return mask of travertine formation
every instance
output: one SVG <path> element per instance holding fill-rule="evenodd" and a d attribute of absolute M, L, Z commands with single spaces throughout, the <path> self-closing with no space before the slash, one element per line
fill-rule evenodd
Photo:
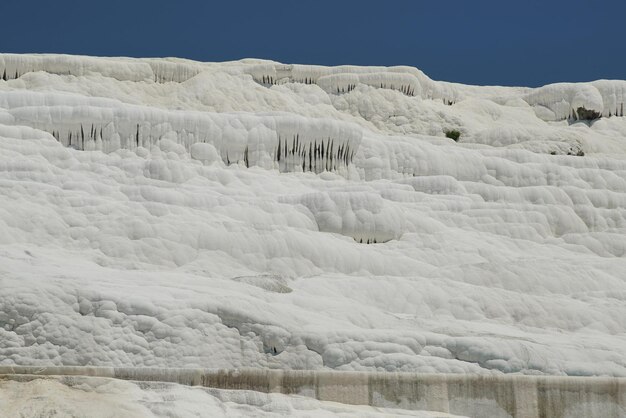
<path fill-rule="evenodd" d="M 17 367 L 0 367 L 0 379 L 27 381 L 45 376 L 63 376 L 61 382 L 70 385 L 78 385 L 85 376 L 112 378 L 143 382 L 171 382 L 185 385 L 224 389 L 306 396 L 324 401 L 413 410 L 437 411 L 472 417 L 508 417 L 525 418 L 548 417 L 560 418 L 589 417 L 626 417 L 626 379 L 608 378 L 557 377 L 508 375 L 477 376 L 473 375 L 446 375 L 394 373 L 311 371 L 289 371 L 246 369 L 239 370 L 98 368 L 80 367 Z"/>
<path fill-rule="evenodd" d="M 458 392 L 510 414 L 527 404 L 534 415 L 554 399 L 541 395 L 543 378 L 504 378 L 506 374 L 559 376 L 626 377 L 626 119 L 623 114 L 626 81 L 613 80 L 557 84 L 536 88 L 468 86 L 432 80 L 414 67 L 298 66 L 255 59 L 213 64 L 174 59 L 146 59 L 0 54 L 0 365 L 154 368 L 272 369 L 272 376 L 301 376 L 331 394 L 340 390 L 315 383 L 331 370 L 349 373 L 334 377 L 356 392 L 348 396 L 386 399 L 408 390 L 410 403 L 422 398 L 410 382 L 384 384 L 392 389 L 371 391 L 369 373 L 474 374 L 471 386 L 434 377 L 428 393 L 454 411 Z M 615 392 L 600 380 L 581 380 L 588 405 L 612 405 Z M 570 403 L 569 390 L 559 389 L 554 411 Z M 598 381 L 603 393 L 584 385 Z"/>

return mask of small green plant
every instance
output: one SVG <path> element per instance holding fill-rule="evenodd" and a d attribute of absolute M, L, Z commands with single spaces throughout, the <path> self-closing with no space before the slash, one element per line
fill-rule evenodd
<path fill-rule="evenodd" d="M 579 107 L 576 111 L 577 120 L 594 121 L 602 117 L 602 113 L 595 111 L 586 109 L 585 107 Z"/>
<path fill-rule="evenodd" d="M 446 130 L 445 132 L 445 136 L 448 138 L 452 139 L 457 142 L 458 142 L 459 138 L 460 138 L 461 132 L 457 130 Z"/>

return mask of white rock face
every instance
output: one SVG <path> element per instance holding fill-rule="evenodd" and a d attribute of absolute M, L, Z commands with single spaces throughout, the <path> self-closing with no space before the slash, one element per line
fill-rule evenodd
<path fill-rule="evenodd" d="M 371 418 L 398 416 L 408 416 L 422 418 L 452 418 L 461 416 L 441 412 L 423 411 L 406 411 L 401 409 L 368 407 L 363 405 L 351 405 L 316 400 L 301 396 L 291 396 L 274 393 L 269 394 L 243 390 L 220 390 L 159 383 L 136 383 L 109 379 L 80 377 L 71 379 L 51 378 L 22 382 L 0 380 L 0 417 L 18 417 L 62 416 L 69 418 L 98 418 L 121 417 L 146 418 L 231 417 L 314 417 L 357 416 Z"/>
<path fill-rule="evenodd" d="M 256 60 L 214 64 L 175 60 L 4 55 L 0 60 L 0 110 L 0 364 L 323 369 L 434 372 L 510 373 L 626 376 L 626 119 L 620 115 L 625 82 L 617 81 L 551 85 L 538 89 L 465 86 L 433 81 L 418 70 L 405 67 L 325 67 L 288 65 Z M 577 106 L 603 114 L 596 122 L 565 120 Z M 458 143 L 444 136 L 449 129 L 461 132 Z"/>
<path fill-rule="evenodd" d="M 182 409 L 184 416 L 213 416 L 224 411 L 208 411 L 213 406 L 220 406 L 230 416 L 247 404 L 249 413 L 256 415 L 262 413 L 251 408 L 283 415 L 298 415 L 301 407 L 307 407 L 312 415 L 349 412 L 363 417 L 375 413 L 399 415 L 448 417 L 450 413 L 460 416 L 510 417 L 531 418 L 544 416 L 589 417 L 623 417 L 626 413 L 626 398 L 623 394 L 626 378 L 499 375 L 393 373 L 298 370 L 239 369 L 235 370 L 155 368 L 129 368 L 66 366 L 45 367 L 33 366 L 0 366 L 4 384 L 0 380 L 0 410 L 11 415 L 48 415 L 61 410 L 68 416 L 93 416 L 109 403 L 109 410 L 117 413 L 117 408 L 147 407 L 149 412 L 177 416 Z M 45 390 L 52 396 L 39 396 Z M 313 410 L 316 405 L 322 410 Z"/>

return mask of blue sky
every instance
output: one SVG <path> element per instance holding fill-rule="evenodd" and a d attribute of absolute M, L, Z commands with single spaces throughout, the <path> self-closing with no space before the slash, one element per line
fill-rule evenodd
<path fill-rule="evenodd" d="M 0 52 L 51 52 L 111 56 L 176 56 L 205 61 L 220 61 L 251 57 L 264 58 L 293 63 L 380 65 L 411 65 L 419 68 L 435 79 L 474 84 L 526 85 L 535 86 L 558 81 L 584 81 L 602 78 L 626 79 L 626 0 L 542 0 L 476 0 L 424 1 L 420 0 L 354 1 L 202 1 L 182 0 L 162 1 L 124 0 L 90 1 L 86 0 L 26 1 L 3 1 L 0 31 Z"/>

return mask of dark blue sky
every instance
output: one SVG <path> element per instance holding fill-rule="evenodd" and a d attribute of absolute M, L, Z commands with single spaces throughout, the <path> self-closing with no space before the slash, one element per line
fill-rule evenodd
<path fill-rule="evenodd" d="M 6 0 L 1 7 L 0 52 L 49 52 L 109 56 L 176 56 L 205 61 L 220 61 L 251 57 L 267 58 L 290 63 L 381 65 L 410 65 L 418 67 L 435 79 L 475 84 L 538 85 L 559 81 L 583 81 L 603 78 L 626 79 L 626 0 L 454 0 L 318 1 L 206 1 L 176 0 L 166 1 L 120 0 L 95 1 L 83 0 Z"/>

